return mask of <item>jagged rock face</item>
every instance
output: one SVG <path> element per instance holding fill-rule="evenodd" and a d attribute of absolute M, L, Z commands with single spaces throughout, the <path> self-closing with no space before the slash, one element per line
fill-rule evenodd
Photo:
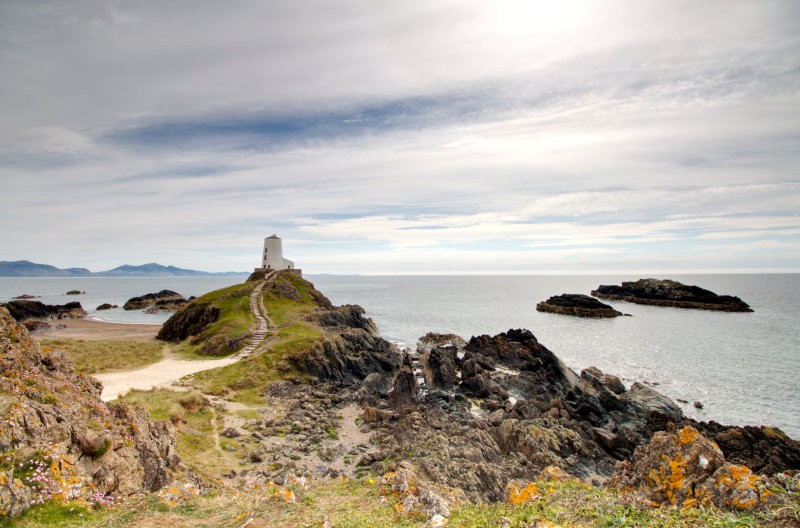
<path fill-rule="evenodd" d="M 95 378 L 75 372 L 68 354 L 59 350 L 41 349 L 22 326 L 15 323 L 5 310 L 0 310 L 0 413 L 5 417 L 0 429 L 0 449 L 19 463 L 45 460 L 56 464 L 60 471 L 50 476 L 54 486 L 69 481 L 69 497 L 88 496 L 95 491 L 104 494 L 125 496 L 142 491 L 153 491 L 170 481 L 170 470 L 180 462 L 175 453 L 175 434 L 170 423 L 150 421 L 144 409 L 133 409 L 124 404 L 105 404 L 100 398 L 102 386 Z M 0 500 L 15 501 L 0 505 L 0 510 L 19 514 L 30 504 L 18 502 L 25 498 L 7 493 L 0 482 Z M 23 484 L 14 472 L 19 467 L 17 463 L 5 476 L 6 488 Z"/>
<path fill-rule="evenodd" d="M 391 374 L 399 369 L 401 357 L 395 346 L 382 338 L 360 329 L 354 329 L 326 340 L 307 351 L 293 355 L 291 360 L 299 369 L 326 381 L 330 381 L 345 386 L 351 386 L 357 384 L 371 374 Z"/>
<path fill-rule="evenodd" d="M 156 339 L 173 342 L 179 342 L 191 336 L 199 335 L 202 331 L 219 318 L 220 313 L 220 309 L 209 304 L 204 303 L 192 302 L 185 306 L 166 321 L 159 331 L 156 337 Z"/>
<path fill-rule="evenodd" d="M 61 305 L 46 305 L 38 301 L 24 300 L 14 300 L 0 306 L 6 308 L 11 316 L 17 321 L 22 322 L 28 320 L 51 320 L 79 318 L 85 316 L 86 312 L 79 302 L 72 302 Z"/>
<path fill-rule="evenodd" d="M 561 391 L 570 389 L 577 381 L 575 375 L 550 351 L 538 342 L 531 332 L 527 330 L 510 330 L 492 337 L 485 335 L 471 338 L 465 348 L 466 352 L 465 361 L 475 359 L 483 369 L 493 369 L 491 362 L 500 363 L 512 369 L 535 374 L 536 378 L 554 390 Z"/>
<path fill-rule="evenodd" d="M 372 319 L 364 317 L 365 311 L 363 308 L 357 305 L 343 305 L 322 312 L 318 317 L 319 324 L 326 328 L 353 329 L 360 329 L 377 336 L 378 331 Z"/>
<path fill-rule="evenodd" d="M 651 279 L 643 279 L 633 282 L 623 282 L 621 286 L 613 285 L 600 285 L 598 289 L 591 292 L 591 296 L 613 300 L 622 300 L 640 304 L 735 312 L 749 312 L 753 310 L 743 301 L 737 297 L 725 295 L 720 295 L 696 286 L 688 286 L 676 281 Z"/>
<path fill-rule="evenodd" d="M 156 293 L 151 293 L 129 299 L 123 306 L 123 310 L 135 310 L 144 309 L 156 304 L 157 301 L 176 301 L 181 300 L 185 302 L 185 298 L 179 293 L 169 290 L 163 290 Z"/>
<path fill-rule="evenodd" d="M 538 303 L 536 307 L 537 311 L 592 318 L 611 318 L 624 315 L 612 307 L 586 295 L 576 294 L 563 294 L 551 297 L 545 301 Z"/>
<path fill-rule="evenodd" d="M 795 471 L 800 470 L 800 442 L 789 437 L 779 429 L 765 426 L 727 426 L 712 422 L 697 422 L 693 420 L 687 420 L 683 424 L 696 428 L 704 435 L 718 444 L 725 456 L 726 460 L 734 464 L 746 465 L 755 472 L 762 475 L 771 475 L 784 471 Z"/>

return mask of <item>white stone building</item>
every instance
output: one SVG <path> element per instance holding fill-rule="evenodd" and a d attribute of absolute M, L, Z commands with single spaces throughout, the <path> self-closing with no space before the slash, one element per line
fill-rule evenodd
<path fill-rule="evenodd" d="M 296 270 L 295 265 L 293 261 L 284 258 L 282 252 L 282 240 L 274 234 L 264 239 L 262 258 L 262 270 Z"/>

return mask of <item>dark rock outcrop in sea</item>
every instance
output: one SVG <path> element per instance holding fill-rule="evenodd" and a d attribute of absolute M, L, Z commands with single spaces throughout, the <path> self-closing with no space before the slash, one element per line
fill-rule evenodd
<path fill-rule="evenodd" d="M 118 308 L 118 305 L 114 304 L 106 303 L 100 304 L 102 305 L 97 306 L 96 310 L 100 311 Z"/>
<path fill-rule="evenodd" d="M 676 281 L 648 278 L 650 279 L 640 279 L 634 282 L 622 282 L 621 286 L 613 285 L 602 285 L 590 293 L 593 296 L 605 299 L 627 301 L 632 303 L 683 308 L 736 312 L 750 312 L 754 311 L 743 301 L 737 297 L 726 295 L 720 295 L 697 286 L 689 286 Z"/>
<path fill-rule="evenodd" d="M 138 310 L 147 308 L 154 305 L 160 301 L 170 301 L 174 302 L 181 301 L 185 302 L 185 298 L 179 293 L 169 290 L 161 290 L 160 292 L 154 293 L 149 293 L 144 295 L 131 298 L 123 305 L 123 310 Z"/>
<path fill-rule="evenodd" d="M 7 458 L 0 472 L 0 514 L 13 517 L 22 513 L 38 498 L 49 498 L 49 493 L 65 493 L 68 499 L 90 499 L 97 496 L 124 497 L 141 492 L 155 491 L 172 481 L 172 472 L 178 465 L 175 432 L 170 423 L 150 420 L 145 409 L 128 407 L 125 403 L 107 404 L 100 399 L 102 386 L 99 381 L 75 370 L 67 353 L 57 349 L 41 348 L 22 326 L 16 323 L 5 310 L 0 309 L 0 414 L 4 417 L 0 430 L 0 450 Z M 30 481 L 23 480 L 36 467 L 40 479 L 34 490 Z"/>
<path fill-rule="evenodd" d="M 594 318 L 610 318 L 622 316 L 622 313 L 590 296 L 579 294 L 561 294 L 563 295 L 553 296 L 548 299 L 537 304 L 536 311 L 583 317 Z"/>
<path fill-rule="evenodd" d="M 79 318 L 85 316 L 86 312 L 79 302 L 72 302 L 61 305 L 47 305 L 39 301 L 25 300 L 13 300 L 0 306 L 6 309 L 15 320 L 22 322 L 29 320 L 38 320 L 45 321 L 50 320 Z"/>

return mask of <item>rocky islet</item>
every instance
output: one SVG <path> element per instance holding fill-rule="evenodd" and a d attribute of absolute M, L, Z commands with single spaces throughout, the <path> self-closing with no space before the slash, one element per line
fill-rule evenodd
<path fill-rule="evenodd" d="M 735 312 L 753 312 L 748 304 L 737 297 L 728 295 L 720 295 L 694 285 L 686 285 L 673 280 L 648 278 L 635 281 L 622 282 L 621 285 L 602 285 L 591 292 L 592 296 L 604 299 L 624 301 L 640 304 L 681 308 Z"/>
<path fill-rule="evenodd" d="M 605 304 L 590 296 L 581 294 L 564 294 L 553 296 L 548 299 L 537 304 L 536 311 L 592 318 L 611 318 L 624 315 L 609 305 Z"/>

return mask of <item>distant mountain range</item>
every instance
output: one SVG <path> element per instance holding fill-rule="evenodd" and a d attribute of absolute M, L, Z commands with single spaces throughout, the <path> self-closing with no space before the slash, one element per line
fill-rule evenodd
<path fill-rule="evenodd" d="M 141 277 L 164 276 L 245 276 L 248 272 L 209 272 L 178 268 L 173 266 L 165 266 L 155 263 L 149 263 L 137 266 L 131 265 L 123 265 L 107 271 L 93 272 L 85 268 L 70 268 L 62 269 L 50 265 L 34 263 L 26 260 L 19 261 L 0 261 L 0 277 Z"/>

